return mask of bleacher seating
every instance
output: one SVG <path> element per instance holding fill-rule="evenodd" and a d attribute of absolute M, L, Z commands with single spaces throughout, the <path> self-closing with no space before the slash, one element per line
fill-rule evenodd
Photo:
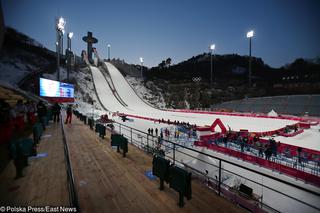
<path fill-rule="evenodd" d="M 214 110 L 225 109 L 241 112 L 269 113 L 272 109 L 279 113 L 283 114 L 302 115 L 307 114 L 313 116 L 320 116 L 320 95 L 293 95 L 291 96 L 279 96 L 269 97 L 249 98 L 238 100 L 226 102 L 216 105 L 213 108 Z"/>

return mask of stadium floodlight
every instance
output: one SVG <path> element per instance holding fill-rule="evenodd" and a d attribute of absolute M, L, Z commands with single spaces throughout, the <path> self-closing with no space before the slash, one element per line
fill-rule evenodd
<path fill-rule="evenodd" d="M 68 38 L 70 38 L 70 40 L 73 36 L 73 32 L 69 32 L 68 34 Z"/>
<path fill-rule="evenodd" d="M 108 52 L 108 59 L 110 62 L 110 51 L 111 45 L 109 44 L 107 44 Z"/>
<path fill-rule="evenodd" d="M 62 17 L 60 17 L 57 24 L 57 28 L 59 31 L 63 31 L 66 23 L 65 19 Z"/>
<path fill-rule="evenodd" d="M 254 36 L 254 31 L 252 30 L 248 32 L 247 33 L 247 38 L 250 38 Z"/>
<path fill-rule="evenodd" d="M 66 23 L 65 19 L 62 17 L 58 18 L 60 19 L 56 19 L 56 23 L 57 39 L 57 43 L 56 41 L 57 47 L 57 80 L 60 81 L 60 54 L 64 55 L 63 54 L 63 35 L 65 31 L 64 31 Z"/>
<path fill-rule="evenodd" d="M 251 87 L 251 54 L 252 42 L 252 38 L 254 35 L 254 31 L 252 30 L 248 32 L 247 33 L 247 38 L 249 38 L 249 71 L 248 73 L 249 77 L 248 75 L 249 81 L 249 87 Z"/>
<path fill-rule="evenodd" d="M 141 67 L 141 78 L 143 78 L 143 59 L 144 58 L 140 57 Z"/>
<path fill-rule="evenodd" d="M 210 74 L 211 72 L 210 79 L 210 86 L 212 89 L 212 83 L 213 79 L 212 81 L 213 77 L 213 64 L 212 53 L 215 48 L 215 44 L 211 44 L 209 48 L 210 48 L 210 60 L 211 58 L 210 63 L 211 61 L 210 66 L 210 72 L 211 70 Z"/>

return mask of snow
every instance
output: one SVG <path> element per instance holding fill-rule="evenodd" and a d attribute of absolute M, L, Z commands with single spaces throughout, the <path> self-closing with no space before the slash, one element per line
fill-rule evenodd
<path fill-rule="evenodd" d="M 246 129 L 253 132 L 270 131 L 285 127 L 287 125 L 291 125 L 297 123 L 296 121 L 280 119 L 258 118 L 221 115 L 214 115 L 190 113 L 184 113 L 172 112 L 156 109 L 141 100 L 128 84 L 122 75 L 112 64 L 105 62 L 113 82 L 116 82 L 115 86 L 118 93 L 128 106 L 127 108 L 123 106 L 114 98 L 110 89 L 105 86 L 106 82 L 99 69 L 95 67 L 90 67 L 93 73 L 93 77 L 97 90 L 99 96 L 106 108 L 111 111 L 117 111 L 129 114 L 133 114 L 142 116 L 146 116 L 146 112 L 148 112 L 147 117 L 158 119 L 164 118 L 166 120 L 170 119 L 172 121 L 177 120 L 187 122 L 191 124 L 196 124 L 202 126 L 207 125 L 211 125 L 215 119 L 220 118 L 223 123 L 230 126 L 232 130 Z M 108 100 L 109 99 L 106 104 L 104 100 Z"/>
<path fill-rule="evenodd" d="M 173 112 L 157 109 L 142 99 L 152 99 L 153 92 L 145 88 L 141 80 L 128 76 L 125 78 L 121 74 L 112 64 L 105 62 L 114 85 L 117 92 L 127 106 L 120 103 L 108 85 L 104 75 L 98 68 L 91 66 L 76 72 L 71 72 L 70 78 L 76 78 L 78 88 L 75 94 L 75 104 L 80 112 L 84 113 L 90 116 L 94 115 L 95 119 L 99 118 L 103 114 L 107 113 L 106 108 L 109 112 L 119 112 L 158 119 L 173 120 L 183 121 L 202 126 L 207 125 L 211 125 L 215 119 L 220 118 L 224 124 L 230 126 L 232 130 L 246 129 L 254 132 L 269 131 L 281 128 L 296 123 L 296 121 L 279 119 L 243 117 L 231 116 Z M 223 183 L 232 187 L 239 182 L 244 183 L 253 189 L 256 194 L 263 195 L 263 202 L 283 212 L 313 212 L 310 208 L 300 203 L 287 198 L 268 189 L 264 188 L 250 181 L 235 176 L 235 175 L 225 171 L 222 175 Z M 319 198 L 315 196 L 269 179 L 227 163 L 222 163 L 222 167 L 227 170 L 252 180 L 271 186 L 281 192 L 288 193 L 292 196 L 298 199 L 314 205 L 320 208 Z M 177 161 L 194 168 L 203 173 L 207 170 L 208 176 L 214 179 L 218 171 L 216 167 L 211 165 L 218 165 L 218 161 L 214 159 L 183 148 L 179 148 L 180 152 L 176 152 L 176 159 Z M 16 84 L 31 70 L 35 69 L 33 65 L 23 63 L 18 60 L 14 62 L 3 59 L 0 63 L 0 84 L 12 87 L 17 88 Z M 294 137 L 288 137 L 276 136 L 275 140 L 284 143 L 308 148 L 316 150 L 320 150 L 320 125 L 316 125 Z M 319 188 L 306 184 L 303 182 L 267 169 L 266 169 L 220 153 L 198 147 L 192 147 L 193 149 L 236 163 L 285 180 L 313 190 L 319 192 Z M 166 124 L 140 119 L 132 118 L 123 124 L 147 133 L 148 128 L 158 129 L 165 128 L 175 128 Z M 165 104 L 161 95 L 157 100 L 150 103 L 159 108 L 164 108 Z M 61 67 L 60 72 L 61 79 L 67 78 L 67 71 Z M 43 77 L 56 80 L 56 73 L 51 74 L 44 74 Z M 135 134 L 134 139 L 146 143 L 142 138 Z M 129 135 L 130 131 L 122 127 L 122 133 Z M 192 146 L 192 143 L 183 143 L 175 141 L 188 147 Z M 88 97 L 94 101 L 94 105 L 89 104 Z M 112 118 L 118 122 L 122 122 L 119 117 Z M 172 151 L 166 154 L 172 156 Z M 121 129 L 117 126 L 117 132 Z M 158 139 L 154 138 L 153 143 Z"/>
<path fill-rule="evenodd" d="M 277 141 L 279 141 L 282 143 L 293 145 L 320 151 L 320 139 L 319 141 L 320 135 L 320 125 L 316 125 L 318 126 L 311 126 L 311 128 L 309 129 L 304 130 L 304 132 L 294 137 L 291 137 L 277 136 L 273 138 Z"/>
<path fill-rule="evenodd" d="M 0 79 L 16 84 L 29 72 L 27 71 L 25 65 L 19 62 L 15 63 L 3 63 L 3 60 L 0 64 L 0 71 L 1 69 L 0 75 Z"/>
<path fill-rule="evenodd" d="M 113 92 L 107 84 L 105 77 L 97 67 L 90 66 L 95 87 L 102 104 L 106 109 L 112 112 L 117 112 L 159 119 L 171 120 L 172 121 L 177 120 L 199 125 L 211 125 L 216 118 L 220 118 L 224 124 L 229 126 L 234 130 L 246 129 L 253 132 L 272 131 L 290 125 L 297 123 L 297 121 L 288 120 L 273 118 L 260 118 L 205 114 L 173 112 L 157 109 L 144 102 L 133 90 L 127 81 L 139 84 L 135 79 L 126 80 L 116 68 L 112 64 L 105 62 L 111 78 L 115 84 L 115 88 L 126 105 L 122 105 L 114 96 Z M 263 202 L 283 212 L 313 212 L 311 208 L 266 188 L 262 187 L 248 180 L 254 180 L 265 184 L 296 198 L 319 207 L 318 197 L 256 174 L 224 162 L 223 165 L 224 169 L 250 179 L 246 180 L 235 176 L 235 175 L 225 171 L 223 175 L 224 184 L 231 186 L 235 185 L 239 181 L 253 188 L 255 193 L 263 196 Z M 214 178 L 217 174 L 217 170 L 214 166 L 204 163 L 204 161 L 216 165 L 217 161 L 213 159 L 199 155 L 192 151 L 180 148 L 180 152 L 176 152 L 176 160 L 199 170 L 204 173 L 208 169 L 208 176 Z M 275 137 L 276 140 L 285 143 L 311 148 L 316 150 L 320 150 L 319 138 L 320 134 L 318 125 L 293 138 Z M 201 150 L 206 153 L 242 165 L 285 180 L 319 192 L 319 188 L 304 183 L 287 176 L 252 164 L 247 162 L 209 150 Z M 148 128 L 167 128 L 168 124 L 161 124 L 146 120 L 133 118 L 123 124 L 131 127 L 146 132 Z M 116 129 L 129 137 L 131 130 L 117 126 Z M 143 138 L 137 135 L 141 133 L 136 133 L 132 139 L 146 143 Z M 87 106 L 82 109 L 90 113 L 90 107 Z M 121 122 L 120 117 L 113 117 L 114 120 Z M 145 92 L 141 86 L 138 94 Z M 192 148 L 201 151 L 199 147 Z M 172 150 L 167 156 L 172 156 Z M 191 157 L 182 153 L 186 153 L 194 157 Z M 201 160 L 194 160 L 196 156 Z M 139 89 L 139 86 L 134 87 Z"/>
<path fill-rule="evenodd" d="M 127 76 L 125 78 L 128 82 L 133 88 L 134 90 L 140 98 L 146 100 L 151 104 L 157 108 L 163 109 L 164 107 L 165 109 L 165 102 L 161 92 L 159 96 L 155 96 L 154 92 L 153 92 L 149 89 L 143 86 L 142 80 L 138 78 Z M 152 85 L 157 91 L 158 93 L 161 90 L 154 85 Z M 150 83 L 152 82 L 148 82 L 146 83 Z"/>

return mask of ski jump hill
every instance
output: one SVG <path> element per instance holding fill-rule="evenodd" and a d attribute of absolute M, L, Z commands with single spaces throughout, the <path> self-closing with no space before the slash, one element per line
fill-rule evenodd
<path fill-rule="evenodd" d="M 285 117 L 265 116 L 253 114 L 218 112 L 209 112 L 188 110 L 158 109 L 145 102 L 135 91 L 130 85 L 118 69 L 112 64 L 100 58 L 96 50 L 93 50 L 98 60 L 94 65 L 87 63 L 92 75 L 93 83 L 97 97 L 104 110 L 111 112 L 115 115 L 131 117 L 133 121 L 127 123 L 127 127 L 134 128 L 139 131 L 146 132 L 147 128 L 154 127 L 156 121 L 177 121 L 191 124 L 210 129 L 217 119 L 225 126 L 235 131 L 245 130 L 249 132 L 258 134 L 267 133 L 271 134 L 287 126 L 291 126 L 305 122 L 305 120 L 297 117 Z M 319 133 L 315 128 L 312 127 L 293 137 L 288 137 L 287 141 L 283 138 L 274 138 L 285 143 L 310 149 L 320 151 L 320 147 L 318 143 Z M 158 124 L 157 128 L 161 127 L 165 128 L 169 126 L 165 123 Z M 190 165 L 195 165 L 199 168 L 199 162 L 190 161 Z M 226 181 L 234 181 L 231 177 Z M 264 200 L 269 200 L 266 195 Z M 270 201 L 272 197 L 270 193 Z M 222 130 L 221 126 L 217 125 Z M 173 154 L 168 152 L 168 155 Z M 246 175 L 241 172 L 241 174 Z"/>
<path fill-rule="evenodd" d="M 105 110 L 135 118 L 153 121 L 166 120 L 184 122 L 197 125 L 198 126 L 211 126 L 216 119 L 220 119 L 223 124 L 230 127 L 233 131 L 239 131 L 244 129 L 250 132 L 261 133 L 270 133 L 270 135 L 279 130 L 284 128 L 288 125 L 294 125 L 300 123 L 301 119 L 286 117 L 274 117 L 250 115 L 246 114 L 245 116 L 241 114 L 217 112 L 201 112 L 186 110 L 174 110 L 170 109 L 166 110 L 161 110 L 153 107 L 140 98 L 121 73 L 115 66 L 108 62 L 102 61 L 99 56 L 99 60 L 102 64 L 99 68 L 88 63 L 88 65 L 91 71 L 95 89 L 98 97 Z M 308 139 L 304 138 L 303 139 L 307 145 L 307 148 L 320 150 L 312 145 L 308 146 L 312 142 L 308 142 Z M 310 135 L 310 140 L 313 141 L 314 137 Z M 96 56 L 98 56 L 97 52 L 95 51 Z M 145 129 L 140 130 L 145 131 Z"/>
<path fill-rule="evenodd" d="M 161 119 L 173 121 L 175 120 L 192 124 L 196 124 L 198 126 L 210 126 L 219 117 L 224 125 L 229 126 L 233 130 L 238 131 L 241 129 L 246 129 L 250 132 L 263 132 L 276 130 L 284 127 L 288 125 L 292 125 L 298 123 L 298 120 L 275 119 L 256 117 L 249 117 L 221 114 L 208 114 L 202 113 L 165 110 L 156 109 L 145 102 L 138 96 L 117 68 L 110 63 L 106 62 L 102 62 L 107 69 L 109 75 L 113 82 L 116 82 L 113 89 L 107 85 L 109 84 L 107 79 L 102 70 L 94 66 L 89 65 L 92 75 L 96 91 L 101 103 L 105 109 L 112 112 L 116 112 L 137 118 L 153 120 L 157 120 Z M 118 94 L 122 101 L 117 98 L 115 94 Z"/>

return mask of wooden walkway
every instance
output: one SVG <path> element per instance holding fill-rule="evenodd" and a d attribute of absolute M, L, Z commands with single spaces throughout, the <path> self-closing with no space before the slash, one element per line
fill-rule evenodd
<path fill-rule="evenodd" d="M 244 210 L 217 195 L 196 181 L 192 181 L 192 199 L 188 201 L 185 198 L 185 205 L 182 209 L 178 207 L 178 193 L 171 189 L 165 183 L 165 191 L 159 191 L 159 180 L 150 180 L 145 176 L 145 172 L 152 169 L 152 157 L 133 146 L 129 145 L 129 151 L 126 158 L 122 158 L 122 154 L 116 152 L 110 145 L 110 135 L 105 139 L 101 139 L 87 126 L 74 117 L 72 123 L 65 126 L 65 130 L 75 179 L 75 183 L 80 205 L 82 212 L 160 212 L 224 212 L 245 212 Z"/>
<path fill-rule="evenodd" d="M 40 143 L 38 147 L 38 154 L 41 153 L 48 156 L 45 157 L 29 159 L 29 166 L 24 168 L 23 173 L 24 177 L 16 180 L 14 180 L 15 174 L 15 168 L 12 160 L 0 175 L 0 205 L 23 206 L 68 206 L 69 202 L 66 170 L 61 129 L 60 124 L 51 122 L 44 132 Z"/>

